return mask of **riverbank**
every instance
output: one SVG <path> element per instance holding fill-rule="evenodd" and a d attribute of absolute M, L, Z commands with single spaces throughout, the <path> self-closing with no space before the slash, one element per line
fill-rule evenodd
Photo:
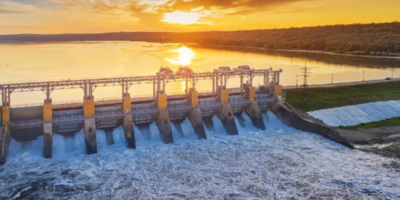
<path fill-rule="evenodd" d="M 362 151 L 375 153 L 383 156 L 388 157 L 400 158 L 400 123 L 395 125 L 382 126 L 378 126 L 375 128 L 364 128 L 350 129 L 352 130 L 346 129 L 337 129 L 341 135 L 346 135 L 353 138 L 357 138 L 353 143 L 354 148 L 358 149 Z"/>
<path fill-rule="evenodd" d="M 306 112 L 352 105 L 381 101 L 400 100 L 400 82 L 385 83 L 362 85 L 346 86 L 331 88 L 320 88 L 292 89 L 286 90 L 287 102 L 304 115 L 308 116 L 309 118 L 317 123 L 322 123 L 322 121 L 311 117 Z M 355 148 L 363 151 L 370 152 L 389 157 L 400 158 L 400 118 L 394 118 L 386 120 L 358 125 L 356 126 L 334 128 L 341 139 L 342 144 L 344 140 Z"/>
<path fill-rule="evenodd" d="M 286 101 L 300 111 L 307 112 L 338 107 L 381 101 L 400 100 L 400 82 L 390 82 L 386 83 L 382 83 L 361 85 L 345 86 L 325 88 L 305 88 L 289 89 L 285 90 L 287 95 Z"/>
<path fill-rule="evenodd" d="M 194 43 L 226 46 L 247 47 L 271 49 L 281 49 L 295 51 L 310 50 L 314 52 L 328 52 L 332 54 L 348 54 L 370 56 L 400 56 L 400 22 L 391 22 L 389 23 L 355 24 L 343 25 L 334 25 L 307 27 L 255 30 L 217 31 L 187 32 L 124 32 L 81 34 L 59 34 L 49 35 L 33 34 L 11 35 L 0 35 L 0 43 L 13 42 L 47 42 L 90 41 L 140 41 L 162 43 Z"/>
<path fill-rule="evenodd" d="M 340 127 L 340 128 L 348 130 L 352 130 L 367 129 L 374 129 L 384 127 L 391 127 L 396 126 L 400 124 L 400 117 L 396 117 L 398 118 L 393 118 L 380 121 L 368 123 L 358 125 L 354 126 L 346 127 Z M 400 130 L 400 128 L 396 130 Z M 399 132 L 400 134 L 400 131 Z"/>
<path fill-rule="evenodd" d="M 301 112 L 286 102 L 283 104 L 277 104 L 272 107 L 272 111 L 278 116 L 283 123 L 296 129 L 316 134 L 346 146 L 350 148 L 373 153 L 392 158 L 400 158 L 400 132 L 399 134 L 400 124 L 376 128 L 361 128 L 353 130 L 329 127 L 319 120 L 314 118 L 306 113 Z"/>
<path fill-rule="evenodd" d="M 279 49 L 266 48 L 262 47 L 243 46 L 223 45 L 204 44 L 190 43 L 188 44 L 188 46 L 192 45 L 210 47 L 225 48 L 246 49 L 258 50 L 267 51 L 274 51 L 287 52 L 308 53 L 324 54 L 329 55 L 345 56 L 350 57 L 371 58 L 393 59 L 400 60 L 400 53 L 391 55 L 393 56 L 381 55 L 366 55 L 362 54 L 342 53 L 338 53 L 326 51 L 305 50 L 301 50 Z"/>

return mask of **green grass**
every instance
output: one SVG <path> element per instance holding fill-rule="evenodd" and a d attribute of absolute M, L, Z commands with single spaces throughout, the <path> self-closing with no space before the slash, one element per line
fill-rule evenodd
<path fill-rule="evenodd" d="M 369 128 L 378 128 L 382 127 L 395 126 L 400 124 L 400 117 L 396 118 L 394 118 L 381 121 L 369 123 L 357 125 L 358 126 L 344 127 L 340 127 L 340 128 L 348 130 L 366 129 Z"/>
<path fill-rule="evenodd" d="M 368 84 L 364 85 L 350 86 L 331 88 L 318 88 L 296 89 L 285 90 L 286 92 L 286 101 L 296 108 L 304 112 L 306 112 L 323 109 L 366 103 L 379 101 L 400 100 L 400 82 L 388 82 L 390 83 Z"/>

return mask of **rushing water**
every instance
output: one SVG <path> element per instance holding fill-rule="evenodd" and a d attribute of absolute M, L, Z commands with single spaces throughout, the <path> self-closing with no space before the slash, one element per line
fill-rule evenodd
<path fill-rule="evenodd" d="M 400 59 L 367 58 L 310 53 L 286 52 L 228 48 L 204 47 L 193 45 L 145 43 L 141 42 L 82 42 L 77 43 L 25 44 L 0 44 L 0 55 L 1 83 L 14 82 L 90 78 L 148 75 L 154 75 L 161 66 L 175 69 L 182 65 L 189 65 L 194 71 L 201 72 L 211 71 L 219 66 L 227 66 L 236 67 L 240 65 L 249 65 L 254 68 L 266 68 L 283 69 L 281 81 L 282 85 L 289 85 L 304 84 L 301 75 L 301 70 L 306 64 L 311 70 L 311 76 L 308 80 L 308 84 L 332 83 L 332 78 L 334 82 L 357 81 L 375 79 L 383 79 L 392 76 L 392 68 L 400 67 Z M 45 96 L 42 92 L 19 93 L 15 90 L 11 96 L 11 105 L 31 103 L 42 103 Z M 82 100 L 83 96 L 83 91 L 79 89 L 70 90 L 54 91 L 51 96 L 53 101 Z M 94 93 L 95 98 L 121 97 L 121 90 L 119 86 L 105 88 L 99 87 Z M 152 85 L 133 85 L 130 90 L 131 96 L 152 94 Z M 168 83 L 167 93 L 176 92 L 183 92 L 185 83 L 181 82 L 176 83 Z M 198 90 L 210 90 L 211 81 L 200 81 L 197 85 Z M 228 83 L 228 87 L 239 87 L 239 82 L 231 78 Z M 262 77 L 257 77 L 254 82 L 256 86 L 262 82 Z M 393 72 L 394 77 L 400 77 L 400 69 Z"/>
<path fill-rule="evenodd" d="M 175 143 L 170 145 L 162 144 L 157 127 L 153 124 L 147 129 L 134 127 L 138 145 L 136 150 L 126 149 L 122 130 L 120 127 L 114 130 L 113 137 L 116 144 L 107 146 L 105 133 L 98 129 L 98 138 L 99 154 L 84 155 L 83 132 L 78 133 L 71 139 L 56 134 L 54 138 L 55 159 L 43 159 L 38 150 L 42 148 L 40 138 L 22 151 L 24 144 L 13 141 L 10 148 L 9 162 L 0 169 L 0 199 L 4 199 L 21 196 L 25 198 L 42 199 L 208 199 L 385 199 L 400 199 L 400 160 L 391 159 L 347 148 L 317 135 L 296 130 L 283 125 L 272 113 L 266 113 L 265 120 L 267 130 L 260 131 L 251 126 L 249 119 L 244 113 L 240 119 L 236 119 L 240 133 L 237 137 L 227 135 L 217 117 L 213 118 L 214 125 L 212 129 L 206 129 L 208 140 L 197 140 L 188 119 L 181 124 L 183 134 L 173 127 Z"/>

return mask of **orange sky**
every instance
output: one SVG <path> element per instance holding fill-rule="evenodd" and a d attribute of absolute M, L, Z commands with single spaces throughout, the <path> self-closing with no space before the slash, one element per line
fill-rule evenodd
<path fill-rule="evenodd" d="M 0 34 L 37 33 L 84 33 L 130 31 L 187 31 L 220 30 L 263 29 L 324 25 L 331 24 L 372 23 L 400 21 L 400 0 L 0 0 Z"/>

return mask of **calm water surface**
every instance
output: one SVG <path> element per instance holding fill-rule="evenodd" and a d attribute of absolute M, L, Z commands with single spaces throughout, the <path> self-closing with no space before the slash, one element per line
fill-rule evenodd
<path fill-rule="evenodd" d="M 334 82 L 356 81 L 374 79 L 382 79 L 392 76 L 392 68 L 400 67 L 400 60 L 392 59 L 350 57 L 310 53 L 277 52 L 243 49 L 204 47 L 193 45 L 185 46 L 181 44 L 162 44 L 138 42 L 84 42 L 80 43 L 23 44 L 0 44 L 0 67 L 2 71 L 0 82 L 4 83 L 13 82 L 90 78 L 148 75 L 154 75 L 161 66 L 175 69 L 183 65 L 187 65 L 198 72 L 211 71 L 219 66 L 228 66 L 235 67 L 239 65 L 249 65 L 253 68 L 266 68 L 283 69 L 282 80 L 282 85 L 296 85 L 298 76 L 298 84 L 304 84 L 301 75 L 301 69 L 306 65 L 311 68 L 311 76 L 307 82 L 311 84 L 332 83 L 332 77 Z M 31 103 L 41 103 L 45 97 L 42 92 L 20 93 L 16 92 L 11 95 L 13 105 Z M 55 91 L 51 94 L 54 101 L 82 100 L 83 92 L 80 88 L 66 91 Z M 115 97 L 120 97 L 121 87 L 97 88 L 94 94 L 96 99 Z M 133 85 L 130 90 L 132 96 L 152 94 L 152 85 Z M 184 82 L 169 83 L 167 87 L 167 93 L 184 92 Z M 200 91 L 211 90 L 210 81 L 202 81 L 197 86 Z M 232 79 L 227 83 L 231 87 L 238 87 L 238 81 Z M 400 77 L 400 69 L 393 72 L 394 77 Z M 261 84 L 262 78 L 255 79 L 256 85 Z"/>

